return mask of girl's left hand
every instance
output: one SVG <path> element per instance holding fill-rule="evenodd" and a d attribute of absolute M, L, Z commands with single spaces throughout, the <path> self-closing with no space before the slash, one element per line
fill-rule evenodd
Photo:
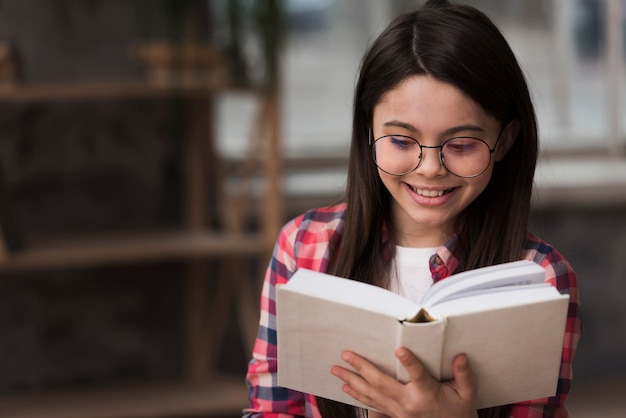
<path fill-rule="evenodd" d="M 396 356 L 407 371 L 410 381 L 404 384 L 384 373 L 371 363 L 353 352 L 345 351 L 341 358 L 353 367 L 354 372 L 339 366 L 334 366 L 330 371 L 345 383 L 342 389 L 356 400 L 391 417 L 400 418 L 423 417 L 476 417 L 476 401 L 477 383 L 466 356 L 462 354 L 455 358 L 453 364 L 454 379 L 452 381 L 440 382 L 433 378 L 418 359 L 406 348 L 399 348 L 396 352 Z"/>

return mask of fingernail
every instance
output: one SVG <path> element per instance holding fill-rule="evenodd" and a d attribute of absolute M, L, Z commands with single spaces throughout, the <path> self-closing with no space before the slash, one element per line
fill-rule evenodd
<path fill-rule="evenodd" d="M 461 356 L 461 360 L 459 362 L 459 368 L 462 370 L 466 370 L 468 366 L 467 356 Z"/>
<path fill-rule="evenodd" d="M 400 349 L 399 351 L 398 349 L 397 355 L 400 360 L 404 360 L 408 359 L 408 353 L 406 349 Z"/>
<path fill-rule="evenodd" d="M 342 353 L 342 359 L 347 362 L 351 362 L 353 358 L 352 354 L 350 352 L 346 351 L 345 351 L 343 352 Z"/>

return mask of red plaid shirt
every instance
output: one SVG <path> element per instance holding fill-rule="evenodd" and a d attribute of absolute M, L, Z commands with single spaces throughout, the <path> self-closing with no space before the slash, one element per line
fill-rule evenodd
<path fill-rule="evenodd" d="M 310 211 L 296 218 L 284 226 L 280 234 L 265 278 L 261 298 L 260 326 L 247 374 L 250 405 L 244 412 L 244 417 L 320 417 L 314 396 L 279 387 L 277 383 L 277 364 L 276 307 L 275 303 L 276 285 L 287 282 L 298 267 L 326 272 L 329 262 L 329 247 L 336 247 L 341 238 L 345 203 L 334 206 Z M 524 402 L 513 405 L 510 416 L 517 418 L 568 417 L 564 402 L 570 390 L 572 375 L 572 362 L 581 332 L 578 292 L 575 273 L 565 259 L 553 248 L 536 237 L 528 234 L 524 258 L 532 260 L 546 269 L 546 280 L 563 293 L 570 295 L 570 304 L 563 347 L 561 370 L 556 396 Z M 439 248 L 431 260 L 431 270 L 435 281 L 444 279 L 452 274 L 458 266 L 458 259 L 454 253 L 454 239 Z"/>

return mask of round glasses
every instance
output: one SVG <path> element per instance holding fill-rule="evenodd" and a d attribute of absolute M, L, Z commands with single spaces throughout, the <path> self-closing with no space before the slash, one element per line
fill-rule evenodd
<path fill-rule="evenodd" d="M 423 148 L 439 149 L 439 158 L 442 165 L 453 175 L 464 178 L 470 178 L 479 176 L 487 170 L 491 161 L 491 155 L 495 150 L 497 143 L 490 149 L 487 143 L 480 139 L 471 137 L 457 137 L 449 139 L 439 146 L 424 146 L 412 137 L 401 135 L 387 135 L 376 139 L 372 145 L 372 152 L 374 161 L 378 168 L 389 174 L 400 176 L 405 175 L 417 169 L 422 163 Z"/>

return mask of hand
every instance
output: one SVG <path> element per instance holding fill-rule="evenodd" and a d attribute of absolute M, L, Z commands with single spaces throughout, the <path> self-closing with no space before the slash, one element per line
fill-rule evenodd
<path fill-rule="evenodd" d="M 388 416 L 383 414 L 372 410 L 368 410 L 367 418 L 391 418 Z"/>
<path fill-rule="evenodd" d="M 367 418 L 391 418 L 388 416 L 383 414 L 372 410 L 368 410 Z"/>
<path fill-rule="evenodd" d="M 342 389 L 356 400 L 391 417 L 400 418 L 425 417 L 476 417 L 476 403 L 477 383 L 466 356 L 462 354 L 455 357 L 453 364 L 454 380 L 445 382 L 440 382 L 433 378 L 418 359 L 407 348 L 399 348 L 396 352 L 396 356 L 406 370 L 411 381 L 404 384 L 384 373 L 367 360 L 350 351 L 342 352 L 342 359 L 352 366 L 354 372 L 339 366 L 334 366 L 330 371 L 345 383 Z"/>

